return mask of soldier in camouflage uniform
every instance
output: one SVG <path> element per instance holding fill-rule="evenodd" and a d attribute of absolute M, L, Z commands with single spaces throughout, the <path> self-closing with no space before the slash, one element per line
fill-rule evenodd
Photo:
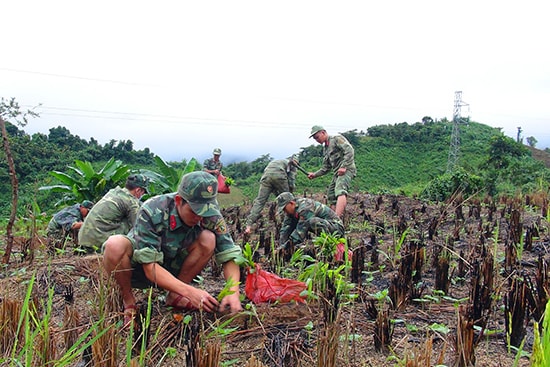
<path fill-rule="evenodd" d="M 299 245 L 306 239 L 309 232 L 318 235 L 322 232 L 344 236 L 344 227 L 342 221 L 331 208 L 317 201 L 307 198 L 295 198 L 293 194 L 289 192 L 284 192 L 277 197 L 278 214 L 285 213 L 280 232 L 280 248 L 287 248 L 291 242 L 294 246 Z"/>
<path fill-rule="evenodd" d="M 213 151 L 213 158 L 206 159 L 203 164 L 203 171 L 207 172 L 215 176 L 218 176 L 221 172 L 223 165 L 221 161 L 220 162 L 221 150 L 220 148 L 215 148 Z"/>
<path fill-rule="evenodd" d="M 354 150 L 352 146 L 344 136 L 340 135 L 329 136 L 325 129 L 322 126 L 316 125 L 312 127 L 310 138 L 312 137 L 320 144 L 324 145 L 323 149 L 324 154 L 322 167 L 315 172 L 308 172 L 308 178 L 311 179 L 324 175 L 332 171 L 333 175 L 332 180 L 328 188 L 327 193 L 328 201 L 331 207 L 339 217 L 342 217 L 347 204 L 347 194 L 348 196 L 351 181 L 356 175 L 356 168 L 354 160 Z"/>
<path fill-rule="evenodd" d="M 112 189 L 95 204 L 86 217 L 78 235 L 79 246 L 87 252 L 92 253 L 101 250 L 101 246 L 110 235 L 119 234 L 127 234 L 133 226 L 136 218 L 137 213 L 141 205 L 140 198 L 147 192 L 148 178 L 141 174 L 131 174 L 127 179 L 124 188 L 118 187 Z"/>
<path fill-rule="evenodd" d="M 277 196 L 283 192 L 294 192 L 298 162 L 298 155 L 287 158 L 271 161 L 266 167 L 260 181 L 260 185 L 258 195 L 255 199 L 250 212 L 246 220 L 245 234 L 250 233 L 252 225 L 257 221 L 271 193 L 273 193 Z"/>
<path fill-rule="evenodd" d="M 74 241 L 77 242 L 77 233 L 81 227 L 84 219 L 87 215 L 89 211 L 93 206 L 93 201 L 85 200 L 82 202 L 65 208 L 56 213 L 51 219 L 47 227 L 47 235 L 50 249 L 63 247 L 63 245 L 68 235 L 71 236 Z"/>
<path fill-rule="evenodd" d="M 190 309 L 202 309 L 209 312 L 229 310 L 233 312 L 242 310 L 239 295 L 240 270 L 234 259 L 242 255 L 241 248 L 234 243 L 219 209 L 217 201 L 217 181 L 214 176 L 202 171 L 188 173 L 183 176 L 177 192 L 153 197 L 146 201 L 140 208 L 135 225 L 128 235 L 111 235 L 103 245 L 103 265 L 106 271 L 113 276 L 120 288 L 125 310 L 125 325 L 131 322 L 136 308 L 132 287 L 143 288 L 150 286 L 157 286 L 168 291 L 165 304 L 172 307 Z M 236 282 L 230 289 L 233 293 L 225 296 L 220 303 L 206 291 L 192 286 L 192 281 L 204 268 L 213 255 L 217 264 L 223 264 L 224 278 Z"/>

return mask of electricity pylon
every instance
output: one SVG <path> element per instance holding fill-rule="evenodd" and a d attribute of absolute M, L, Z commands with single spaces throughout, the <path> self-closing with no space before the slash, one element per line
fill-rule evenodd
<path fill-rule="evenodd" d="M 447 167 L 447 173 L 454 171 L 457 165 L 459 157 L 460 147 L 459 124 L 466 121 L 461 118 L 461 107 L 469 105 L 462 101 L 462 91 L 455 91 L 455 95 L 453 117 L 453 121 L 451 138 L 448 158 Z"/>

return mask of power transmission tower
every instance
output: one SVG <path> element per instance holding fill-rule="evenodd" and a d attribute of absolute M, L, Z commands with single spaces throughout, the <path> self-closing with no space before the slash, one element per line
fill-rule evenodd
<path fill-rule="evenodd" d="M 453 117 L 453 121 L 451 138 L 448 158 L 447 167 L 447 173 L 453 172 L 457 165 L 459 157 L 460 146 L 459 125 L 462 122 L 466 122 L 461 116 L 461 108 L 469 105 L 462 101 L 462 91 L 455 91 L 455 95 Z"/>

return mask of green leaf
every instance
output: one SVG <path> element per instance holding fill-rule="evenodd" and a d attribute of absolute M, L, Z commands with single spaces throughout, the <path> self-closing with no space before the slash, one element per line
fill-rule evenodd
<path fill-rule="evenodd" d="M 430 330 L 444 334 L 448 334 L 450 331 L 451 330 L 447 326 L 443 324 L 433 323 L 428 327 Z"/>
<path fill-rule="evenodd" d="M 68 186 L 72 186 L 78 182 L 74 179 L 74 178 L 67 174 L 62 172 L 56 171 L 53 171 L 49 172 L 50 175 L 63 183 Z"/>

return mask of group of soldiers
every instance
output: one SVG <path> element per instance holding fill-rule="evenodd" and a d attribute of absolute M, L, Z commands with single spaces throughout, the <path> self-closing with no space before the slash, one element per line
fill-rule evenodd
<path fill-rule="evenodd" d="M 342 220 L 345 210 L 351 182 L 356 174 L 356 170 L 353 147 L 345 137 L 339 134 L 331 136 L 321 125 L 314 125 L 309 136 L 324 146 L 323 164 L 316 172 L 307 172 L 299 165 L 299 155 L 294 155 L 286 159 L 274 160 L 267 165 L 261 178 L 259 192 L 253 203 L 251 211 L 246 220 L 245 233 L 250 233 L 253 225 L 258 219 L 265 204 L 272 193 L 276 195 L 276 201 L 279 215 L 284 215 L 279 240 L 279 247 L 284 250 L 291 245 L 298 246 L 307 238 L 308 232 L 318 235 L 322 232 L 344 236 L 344 226 Z M 308 179 L 313 179 L 331 173 L 332 179 L 327 190 L 327 199 L 329 206 L 309 198 L 297 198 L 293 195 L 296 185 L 297 169 L 307 174 Z"/>
<path fill-rule="evenodd" d="M 235 244 L 228 230 L 217 201 L 218 176 L 224 167 L 220 160 L 221 149 L 215 148 L 212 157 L 204 162 L 202 171 L 187 173 L 182 177 L 177 192 L 154 196 L 142 204 L 140 199 L 147 192 L 148 180 L 142 173 L 128 176 L 125 186 L 112 189 L 95 204 L 87 201 L 69 207 L 54 215 L 48 227 L 48 236 L 64 235 L 78 229 L 78 245 L 88 252 L 103 252 L 103 269 L 114 278 L 119 287 L 124 305 L 124 326 L 132 323 L 137 307 L 132 288 L 144 288 L 152 285 L 167 290 L 166 305 L 178 309 L 195 309 L 236 312 L 242 310 L 239 295 L 240 270 L 235 261 L 241 254 L 241 248 Z M 314 125 L 309 136 L 324 146 L 323 164 L 316 172 L 306 172 L 309 180 L 332 172 L 332 179 L 327 191 L 328 206 L 309 198 L 294 197 L 297 170 L 305 171 L 299 164 L 298 155 L 272 161 L 266 167 L 260 181 L 260 189 L 247 218 L 245 232 L 250 233 L 271 194 L 275 194 L 278 213 L 284 217 L 280 234 L 281 248 L 301 244 L 310 232 L 317 234 L 321 232 L 344 235 L 343 215 L 351 181 L 356 174 L 353 148 L 343 135 L 330 136 L 322 126 Z M 230 294 L 219 301 L 207 292 L 192 286 L 192 282 L 212 257 L 222 265 L 225 279 L 234 281 Z"/>

